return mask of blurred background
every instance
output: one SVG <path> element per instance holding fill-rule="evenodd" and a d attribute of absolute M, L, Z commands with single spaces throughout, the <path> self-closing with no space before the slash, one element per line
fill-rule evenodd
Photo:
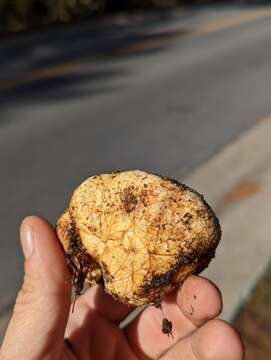
<path fill-rule="evenodd" d="M 54 225 L 58 217 L 67 206 L 72 189 L 92 174 L 130 169 L 142 169 L 170 176 L 199 190 L 216 211 L 221 222 L 223 237 L 215 259 L 204 274 L 214 281 L 222 290 L 225 306 L 221 317 L 235 324 L 243 335 L 247 349 L 247 360 L 268 360 L 271 353 L 271 224 L 271 2 L 243 1 L 225 2 L 162 0 L 0 0 L 0 171 L 1 187 L 0 226 L 1 230 L 0 251 L 0 339 L 3 335 L 23 274 L 23 261 L 18 238 L 19 224 L 24 216 L 35 213 L 45 217 Z"/>

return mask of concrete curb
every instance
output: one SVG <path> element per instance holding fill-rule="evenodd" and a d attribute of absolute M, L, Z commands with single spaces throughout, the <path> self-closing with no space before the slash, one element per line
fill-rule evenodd
<path fill-rule="evenodd" d="M 217 254 L 210 266 L 203 274 L 215 282 L 222 291 L 224 300 L 224 310 L 221 318 L 231 321 L 239 307 L 246 298 L 267 264 L 271 254 L 270 238 L 271 230 L 270 216 L 271 208 L 271 118 L 266 118 L 258 123 L 250 130 L 242 135 L 235 141 L 227 146 L 209 161 L 187 178 L 184 182 L 200 191 L 205 195 L 208 202 L 213 206 L 217 213 L 221 223 L 223 234 L 222 240 L 217 250 Z"/>

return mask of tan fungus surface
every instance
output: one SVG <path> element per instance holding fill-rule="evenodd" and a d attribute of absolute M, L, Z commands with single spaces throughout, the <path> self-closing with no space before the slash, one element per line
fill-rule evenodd
<path fill-rule="evenodd" d="M 102 278 L 106 291 L 119 300 L 134 305 L 139 305 L 152 302 L 159 302 L 163 296 L 177 286 L 190 274 L 199 272 L 205 268 L 213 256 L 221 235 L 219 223 L 212 210 L 198 193 L 184 185 L 170 179 L 136 170 L 119 173 L 98 175 L 89 178 L 80 185 L 73 193 L 68 210 L 59 219 L 56 230 L 59 238 L 66 252 L 71 258 L 75 258 L 75 267 L 85 271 L 89 282 L 93 283 Z M 92 265 L 89 269 L 79 264 L 78 257 L 72 255 L 73 251 L 70 246 L 72 238 L 76 238 Z"/>

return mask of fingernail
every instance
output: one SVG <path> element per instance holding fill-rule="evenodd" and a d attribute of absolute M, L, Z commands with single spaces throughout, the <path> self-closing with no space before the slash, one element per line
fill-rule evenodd
<path fill-rule="evenodd" d="M 32 227 L 25 221 L 24 221 L 21 226 L 21 242 L 23 251 L 25 258 L 29 258 L 32 254 L 34 249 L 34 232 Z"/>

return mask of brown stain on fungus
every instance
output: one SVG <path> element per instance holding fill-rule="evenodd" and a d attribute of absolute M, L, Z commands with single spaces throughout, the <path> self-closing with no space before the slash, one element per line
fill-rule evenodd
<path fill-rule="evenodd" d="M 73 221 L 71 221 L 68 227 L 67 231 L 69 239 L 69 243 L 68 248 L 66 253 L 67 263 L 72 275 L 72 285 L 75 292 L 75 296 L 79 296 L 83 289 L 85 281 L 89 272 L 99 267 L 99 266 L 88 253 L 84 247 L 76 230 L 75 225 Z"/>
<path fill-rule="evenodd" d="M 189 213 L 185 213 L 182 219 L 182 221 L 183 221 L 185 225 L 190 225 L 192 221 L 193 217 L 193 215 Z"/>
<path fill-rule="evenodd" d="M 164 287 L 171 283 L 172 281 L 173 274 L 172 271 L 169 271 L 169 272 L 159 275 L 154 276 L 150 282 L 143 285 L 143 291 L 144 293 L 148 293 L 150 290 L 157 289 Z"/>
<path fill-rule="evenodd" d="M 123 204 L 124 210 L 128 213 L 132 212 L 135 209 L 138 202 L 136 195 L 134 193 L 132 188 L 131 187 L 127 187 L 129 188 L 124 189 L 123 193 L 121 197 L 121 200 Z"/>
<path fill-rule="evenodd" d="M 113 280 L 114 278 L 114 277 L 110 272 L 108 269 L 108 266 L 103 262 L 102 261 L 101 265 L 103 276 L 104 283 L 105 282 L 109 282 Z"/>

